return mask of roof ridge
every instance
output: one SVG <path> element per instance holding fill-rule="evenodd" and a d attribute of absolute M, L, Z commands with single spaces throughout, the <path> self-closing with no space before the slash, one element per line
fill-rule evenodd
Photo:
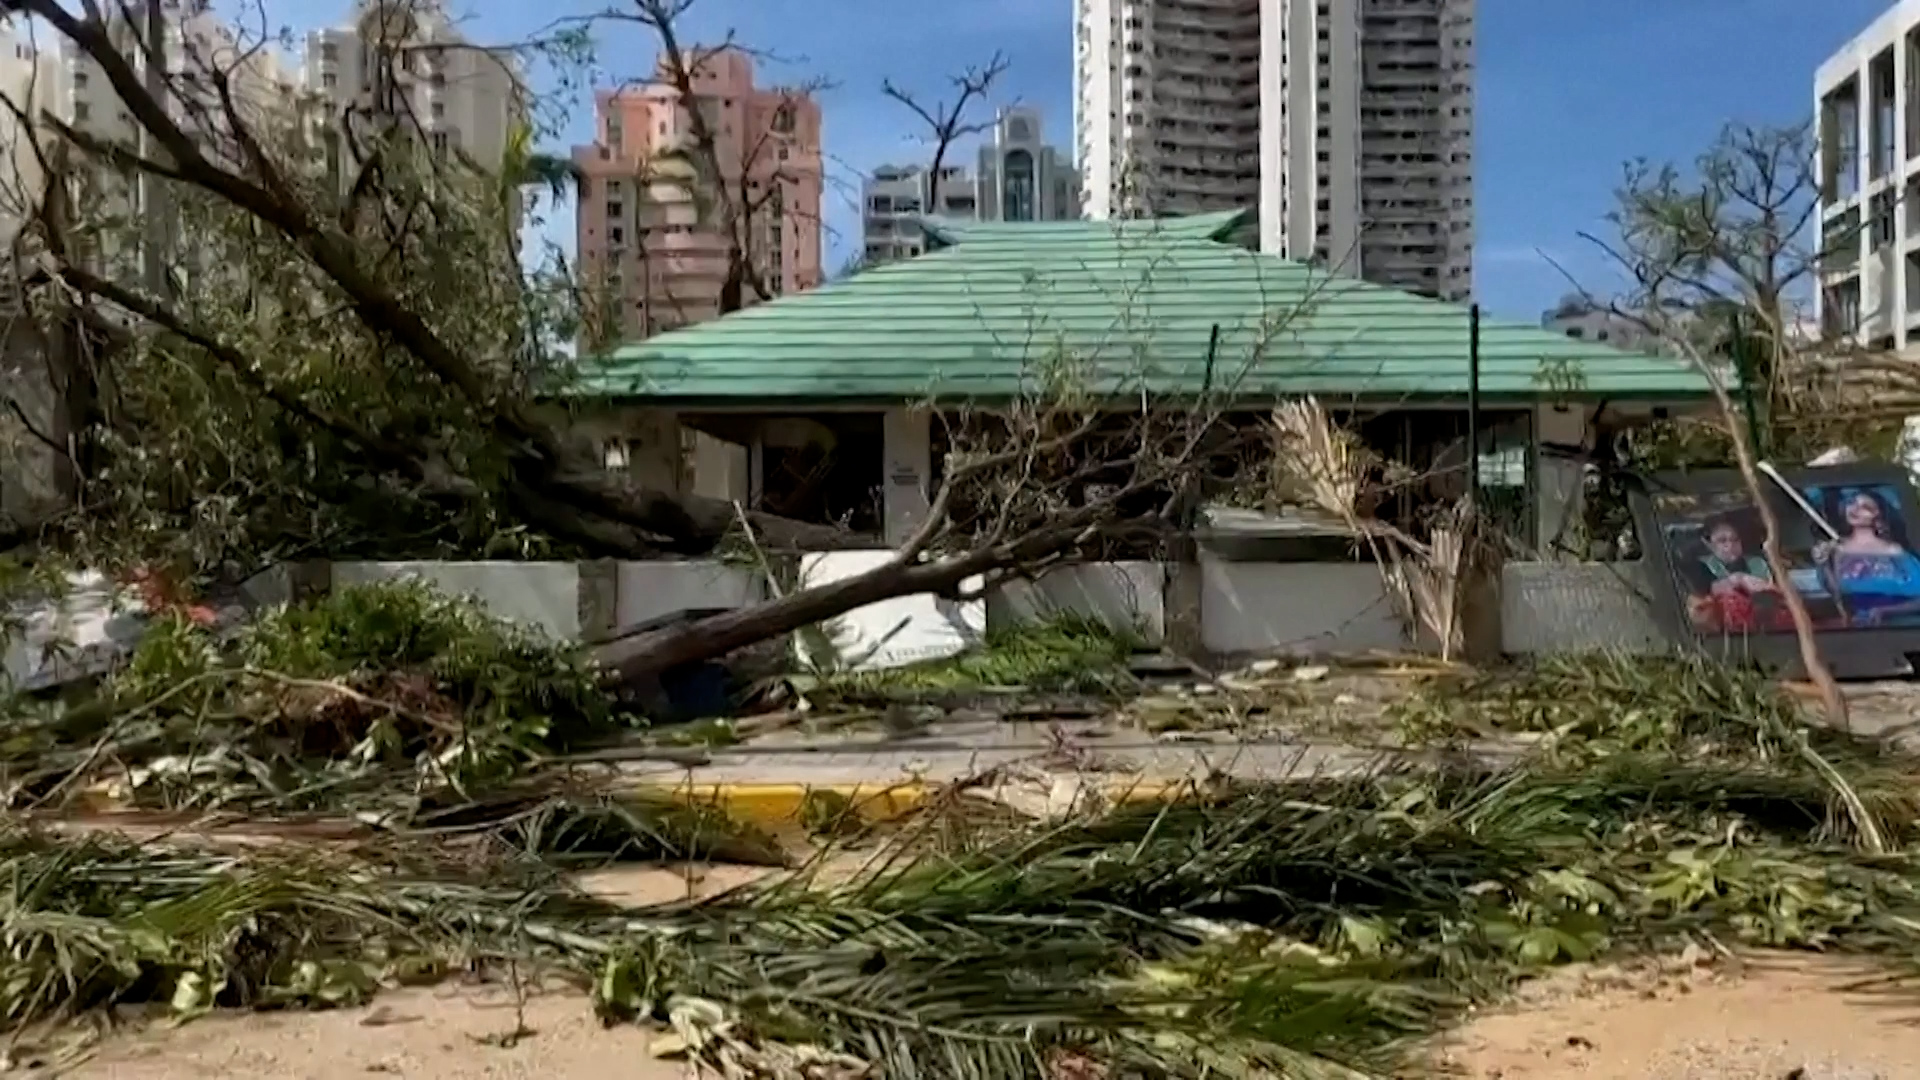
<path fill-rule="evenodd" d="M 1118 237 L 1127 235 L 1191 239 L 1222 242 L 1254 215 L 1250 209 L 1240 209 L 1148 218 L 1073 219 L 1038 221 L 985 221 L 957 219 L 935 214 L 918 214 L 913 217 L 931 242 L 946 247 L 984 239 L 1012 241 L 1016 239 L 1035 240 L 1051 235 L 1082 238 L 1105 233 Z"/>

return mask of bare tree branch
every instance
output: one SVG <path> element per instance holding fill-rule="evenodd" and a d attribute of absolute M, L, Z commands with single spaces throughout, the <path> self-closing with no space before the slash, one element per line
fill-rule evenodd
<path fill-rule="evenodd" d="M 885 96 L 903 105 L 926 126 L 933 149 L 929 169 L 927 214 L 939 213 L 939 186 L 946 156 L 956 142 L 991 129 L 994 123 L 992 119 L 976 121 L 968 119 L 970 106 L 986 100 L 996 82 L 1010 65 L 1004 53 L 996 52 L 985 64 L 970 67 L 948 79 L 956 94 L 951 103 L 937 102 L 929 106 L 891 80 L 883 80 L 882 91 Z"/>

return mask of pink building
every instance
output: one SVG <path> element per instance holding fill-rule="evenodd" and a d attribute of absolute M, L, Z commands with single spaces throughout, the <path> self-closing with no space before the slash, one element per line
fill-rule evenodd
<path fill-rule="evenodd" d="M 718 199 L 700 183 L 691 155 L 694 146 L 689 109 L 663 77 L 649 85 L 596 92 L 596 142 L 573 152 L 587 180 L 580 187 L 577 217 L 579 268 L 610 305 L 605 326 L 624 341 L 717 316 L 728 265 L 728 240 Z M 821 281 L 822 176 L 819 105 L 805 92 L 756 88 L 750 56 L 726 48 L 703 56 L 694 73 L 695 103 L 714 133 L 721 181 L 744 212 L 750 262 L 774 296 L 812 288 Z M 743 303 L 759 297 L 750 285 L 743 289 Z"/>

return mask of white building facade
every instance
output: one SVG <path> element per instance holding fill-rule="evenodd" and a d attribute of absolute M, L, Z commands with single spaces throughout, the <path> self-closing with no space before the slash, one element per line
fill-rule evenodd
<path fill-rule="evenodd" d="M 925 251 L 925 239 L 917 219 L 924 214 L 963 220 L 1010 221 L 1049 221 L 1077 219 L 1080 215 L 1081 180 L 1064 153 L 1046 142 L 1042 115 L 1028 106 L 1002 109 L 978 151 L 978 173 L 943 162 L 937 186 L 928 167 L 883 165 L 863 182 L 862 201 L 863 237 L 862 264 L 872 265 L 917 255 Z"/>
<path fill-rule="evenodd" d="M 1258 244 L 1266 252 L 1317 262 L 1370 280 L 1446 299 L 1464 299 L 1471 294 L 1474 0 L 1075 0 L 1075 138 L 1086 212 L 1093 217 L 1146 216 L 1253 207 L 1259 211 Z"/>
<path fill-rule="evenodd" d="M 231 22 L 208 10 L 201 0 L 163 0 L 161 9 L 164 44 L 164 71 L 170 79 L 168 100 L 174 114 L 189 134 L 197 134 L 220 109 L 211 81 L 195 75 L 219 70 L 229 78 L 237 102 L 242 108 L 269 109 L 279 106 L 293 90 L 293 79 L 271 46 L 239 39 Z M 63 38 L 62 76 L 67 82 L 66 104 L 70 121 L 77 128 L 104 139 L 138 143 L 142 131 L 97 63 Z M 144 78 L 147 28 L 143 20 L 128 21 L 114 10 L 110 33 L 119 51 Z M 198 88 L 197 100 L 181 102 Z M 136 13 L 145 10 L 143 5 L 130 5 Z"/>
<path fill-rule="evenodd" d="M 937 191 L 928 166 L 881 166 L 862 182 L 863 264 L 870 266 L 915 256 L 925 251 L 925 239 L 918 220 L 924 214 L 972 220 L 978 213 L 978 199 L 975 179 L 964 167 L 942 164 Z"/>
<path fill-rule="evenodd" d="M 50 41 L 37 41 L 24 31 L 10 28 L 0 43 L 0 95 L 32 118 L 45 111 L 64 118 L 71 115 L 67 97 L 71 84 L 65 75 L 65 61 L 59 49 Z M 0 244 L 10 244 L 35 207 L 45 182 L 45 173 L 34 147 L 33 133 L 24 129 L 12 109 L 0 110 L 0 147 L 5 147 L 4 164 L 0 166 Z"/>
<path fill-rule="evenodd" d="M 417 124 L 436 151 L 461 150 L 483 167 L 493 167 L 502 161 L 513 131 L 527 113 L 526 93 L 515 66 L 505 54 L 473 45 L 460 33 L 440 0 L 360 0 L 346 26 L 309 32 L 303 58 L 302 85 L 327 103 L 330 116 L 353 110 L 406 117 Z"/>
<path fill-rule="evenodd" d="M 1077 219 L 1080 215 L 1080 181 L 1067 156 L 1046 142 L 1042 114 L 1029 106 L 1002 109 L 980 150 L 976 187 L 979 219 L 994 221 L 1052 221 Z"/>
<path fill-rule="evenodd" d="M 1920 76 L 1920 0 L 1901 0 L 1817 68 L 1815 86 L 1821 268 L 1821 286 L 1816 292 L 1816 315 L 1824 335 L 1851 337 L 1864 345 L 1905 351 L 1920 342 L 1920 214 Z"/>

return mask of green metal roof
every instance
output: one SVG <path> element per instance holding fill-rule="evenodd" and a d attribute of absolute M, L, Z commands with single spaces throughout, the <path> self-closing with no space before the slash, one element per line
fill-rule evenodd
<path fill-rule="evenodd" d="M 1125 243 L 1158 240 L 1223 241 L 1252 218 L 1248 211 L 1240 210 L 1153 219 L 1128 219 L 1098 222 L 1078 220 L 1054 222 L 981 222 L 948 219 L 936 216 L 921 216 L 918 221 L 934 243 L 935 249 L 962 243 L 1016 243 L 1023 246 L 1084 245 L 1091 238 Z"/>
<path fill-rule="evenodd" d="M 665 402 L 741 406 L 1009 398 L 1057 377 L 1096 393 L 1194 395 L 1207 385 L 1255 404 L 1305 395 L 1376 400 L 1464 398 L 1469 382 L 1469 309 L 1350 279 L 1215 241 L 1244 217 L 1230 214 L 1158 221 L 934 226 L 952 246 L 582 360 L 572 396 L 640 396 Z M 1531 399 L 1550 395 L 1649 401 L 1695 400 L 1709 393 L 1704 379 L 1679 359 L 1618 351 L 1520 322 L 1481 320 L 1481 392 L 1486 398 Z M 1209 374 L 1209 337 L 1216 325 L 1221 339 Z"/>

